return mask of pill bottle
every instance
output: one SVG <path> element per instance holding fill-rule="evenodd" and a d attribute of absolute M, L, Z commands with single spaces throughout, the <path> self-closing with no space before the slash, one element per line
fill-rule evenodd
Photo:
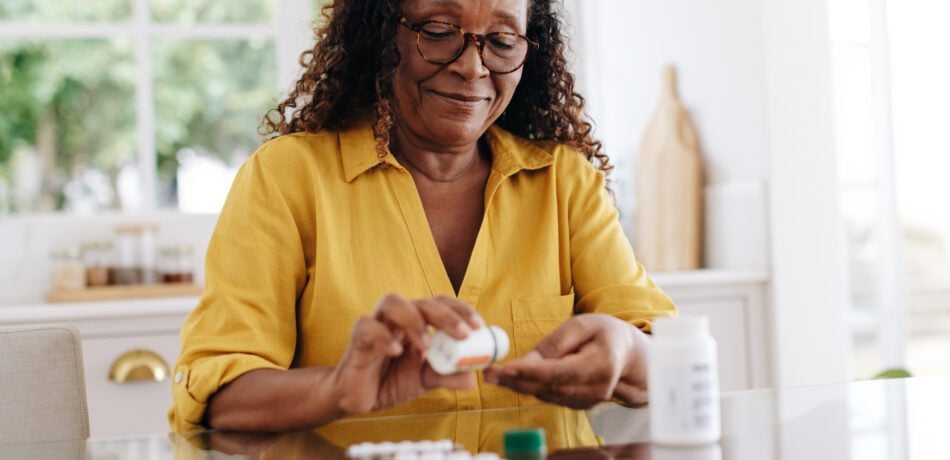
<path fill-rule="evenodd" d="M 431 343 L 426 353 L 426 357 L 432 368 L 438 373 L 444 375 L 486 368 L 495 362 L 504 358 L 509 351 L 510 345 L 508 336 L 504 330 L 496 326 L 487 326 L 473 330 L 465 339 L 457 340 L 442 331 L 436 332 L 432 337 Z"/>
<path fill-rule="evenodd" d="M 545 431 L 541 428 L 509 430 L 504 433 L 503 443 L 504 457 L 508 460 L 545 460 L 547 452 L 546 448 Z"/>
<path fill-rule="evenodd" d="M 653 324 L 653 335 L 648 364 L 648 383 L 651 438 L 654 443 L 672 445 L 693 445 L 716 442 L 720 437 L 720 423 L 719 388 L 716 343 L 709 333 L 709 326 L 707 317 L 681 317 L 677 318 L 657 318 Z"/>

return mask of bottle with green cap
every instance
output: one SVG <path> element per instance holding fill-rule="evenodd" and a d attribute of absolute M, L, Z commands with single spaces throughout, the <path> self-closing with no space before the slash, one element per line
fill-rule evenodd
<path fill-rule="evenodd" d="M 504 433 L 504 449 L 505 457 L 509 460 L 544 460 L 546 457 L 546 452 L 545 431 L 541 428 L 510 430 Z"/>

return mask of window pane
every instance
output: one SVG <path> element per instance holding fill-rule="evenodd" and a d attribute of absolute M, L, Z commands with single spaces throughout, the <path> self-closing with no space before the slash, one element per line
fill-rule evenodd
<path fill-rule="evenodd" d="M 119 182 L 136 180 L 135 170 L 136 147 L 134 101 L 135 68 L 130 43 L 125 40 L 70 40 L 36 42 L 0 41 L 0 124 L 0 211 L 29 212 L 61 210 L 88 211 L 121 207 L 122 199 L 117 192 Z"/>
<path fill-rule="evenodd" d="M 86 1 L 64 0 L 3 0 L 0 4 L 0 20 L 71 21 L 111 21 L 129 19 L 131 15 L 131 0 L 102 0 Z"/>
<path fill-rule="evenodd" d="M 161 205 L 175 206 L 186 212 L 219 212 L 237 167 L 262 143 L 257 129 L 265 112 L 275 104 L 276 92 L 275 46 L 272 40 L 230 41 L 161 40 L 156 43 L 154 61 L 159 201 Z"/>
<path fill-rule="evenodd" d="M 213 0 L 150 0 L 150 8 L 152 17 L 155 21 L 184 23 L 220 22 L 265 23 L 273 23 L 276 16 L 276 0 L 231 0 L 227 1 Z"/>

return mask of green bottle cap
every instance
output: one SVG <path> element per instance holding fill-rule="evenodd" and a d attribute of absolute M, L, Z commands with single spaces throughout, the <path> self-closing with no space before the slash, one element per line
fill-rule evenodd
<path fill-rule="evenodd" d="M 522 454 L 535 454 L 539 453 L 543 454 L 546 452 L 545 435 L 545 431 L 541 428 L 535 428 L 531 429 L 527 429 L 509 430 L 504 433 L 504 449 L 506 456 Z"/>

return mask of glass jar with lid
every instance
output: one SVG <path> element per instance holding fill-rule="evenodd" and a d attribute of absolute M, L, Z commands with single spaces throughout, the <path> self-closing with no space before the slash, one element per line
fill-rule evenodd
<path fill-rule="evenodd" d="M 86 271 L 86 282 L 88 286 L 93 287 L 106 286 L 109 281 L 109 269 L 112 246 L 112 242 L 107 240 L 91 241 L 82 245 L 82 256 Z"/>
<path fill-rule="evenodd" d="M 86 274 L 85 267 L 81 258 L 81 249 L 78 247 L 73 247 L 63 250 L 51 252 L 52 267 L 51 274 L 52 291 L 75 290 L 86 288 Z"/>
<path fill-rule="evenodd" d="M 194 280 L 194 251 L 192 246 L 188 245 L 169 245 L 161 248 L 159 252 L 159 271 L 162 283 L 192 283 Z"/>
<path fill-rule="evenodd" d="M 116 247 L 114 263 L 109 270 L 109 284 L 151 284 L 157 282 L 157 276 L 155 250 L 155 237 L 158 227 L 154 224 L 143 223 L 122 225 L 116 227 Z"/>

